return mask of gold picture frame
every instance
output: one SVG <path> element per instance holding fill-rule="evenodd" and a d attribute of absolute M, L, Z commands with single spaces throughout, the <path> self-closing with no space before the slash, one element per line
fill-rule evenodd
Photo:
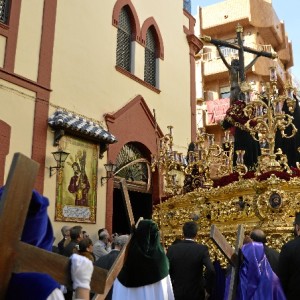
<path fill-rule="evenodd" d="M 56 198 L 55 215 L 55 221 L 89 223 L 96 223 L 97 191 L 97 171 L 99 146 L 93 143 L 77 138 L 69 136 L 63 136 L 60 141 L 59 145 L 60 149 L 70 153 L 64 165 L 64 168 L 60 169 L 57 173 Z"/>

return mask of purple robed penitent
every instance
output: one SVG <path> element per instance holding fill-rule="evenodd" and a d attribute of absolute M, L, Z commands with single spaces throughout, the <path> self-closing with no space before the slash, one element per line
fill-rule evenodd
<path fill-rule="evenodd" d="M 237 289 L 236 300 L 286 300 L 280 281 L 276 274 L 273 272 L 271 267 L 265 255 L 264 248 L 262 243 L 253 242 L 246 244 L 242 247 L 243 260 L 240 267 L 238 283 Z M 228 284 L 226 290 L 228 291 Z M 225 293 L 226 296 L 229 293 Z"/>
<path fill-rule="evenodd" d="M 54 241 L 53 230 L 50 220 L 47 213 L 47 208 L 49 205 L 49 200 L 45 197 L 39 194 L 37 191 L 33 191 L 21 238 L 21 241 L 51 252 L 53 241 Z M 5 300 L 12 300 L 18 299 L 27 300 L 44 300 L 56 289 L 60 289 L 60 284 L 56 282 L 53 278 L 46 274 L 33 272 L 24 272 L 22 273 L 13 273 L 9 283 Z M 5 188 L 3 186 L 0 190 L 0 201 Z"/>

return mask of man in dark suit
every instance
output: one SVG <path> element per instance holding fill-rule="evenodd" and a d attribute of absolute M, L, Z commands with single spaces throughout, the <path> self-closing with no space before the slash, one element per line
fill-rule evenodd
<path fill-rule="evenodd" d="M 64 255 L 63 254 L 64 249 L 67 244 L 68 240 L 70 240 L 70 231 L 71 227 L 69 226 L 64 226 L 61 228 L 61 232 L 63 236 L 62 240 L 57 244 L 59 253 L 60 254 Z"/>
<path fill-rule="evenodd" d="M 250 238 L 255 242 L 259 242 L 263 243 L 266 256 L 269 262 L 274 273 L 278 276 L 278 266 L 279 256 L 279 252 L 265 245 L 265 244 L 267 241 L 265 233 L 260 229 L 258 228 L 254 228 L 250 234 Z"/>
<path fill-rule="evenodd" d="M 127 242 L 129 237 L 128 235 L 122 235 L 114 238 L 114 249 L 112 249 L 109 253 L 101 257 L 93 264 L 101 268 L 108 270 L 110 270 L 116 259 L 123 247 Z M 106 300 L 111 300 L 112 298 L 112 288 L 107 295 L 105 299 Z"/>
<path fill-rule="evenodd" d="M 170 264 L 170 275 L 173 286 L 174 295 L 176 300 L 200 300 L 205 299 L 205 293 L 211 294 L 213 284 L 215 275 L 215 271 L 212 263 L 210 259 L 207 246 L 199 244 L 195 241 L 198 229 L 198 225 L 194 222 L 186 222 L 183 227 L 183 232 L 184 240 L 178 242 L 172 245 L 168 249 L 167 254 Z M 206 266 L 206 275 L 204 280 L 203 267 Z"/>
<path fill-rule="evenodd" d="M 70 241 L 63 249 L 63 255 L 69 257 L 71 257 L 73 253 L 78 253 L 79 247 L 78 243 L 83 239 L 82 228 L 81 226 L 75 226 L 70 228 Z M 69 300 L 73 299 L 73 292 L 71 289 L 67 289 L 67 293 L 63 295 L 65 296 L 65 300 Z"/>
<path fill-rule="evenodd" d="M 67 246 L 65 247 L 63 251 L 63 255 L 69 257 L 74 253 L 78 253 L 79 247 L 78 248 L 78 243 L 83 239 L 82 228 L 81 226 L 75 226 L 70 229 L 70 237 L 71 239 Z"/>
<path fill-rule="evenodd" d="M 293 300 L 300 299 L 300 254 L 300 237 L 299 239 L 300 231 L 300 213 L 296 213 L 294 225 L 294 229 L 295 239 L 292 240 L 283 245 L 279 258 L 279 277 L 281 281 L 284 291 L 288 300 Z"/>

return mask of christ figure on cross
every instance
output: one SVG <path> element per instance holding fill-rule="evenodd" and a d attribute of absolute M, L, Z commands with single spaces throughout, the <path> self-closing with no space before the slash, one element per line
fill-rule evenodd
<path fill-rule="evenodd" d="M 230 90 L 230 108 L 227 110 L 226 115 L 222 124 L 223 130 L 231 129 L 235 139 L 234 144 L 234 164 L 236 164 L 236 150 L 245 150 L 245 154 L 243 163 L 249 168 L 254 168 L 257 163 L 257 159 L 260 154 L 260 150 L 259 143 L 254 140 L 244 125 L 248 120 L 243 111 L 246 105 L 245 100 L 245 95 L 241 90 L 241 84 L 246 81 L 245 72 L 253 66 L 259 57 L 277 58 L 276 54 L 263 51 L 258 51 L 254 49 L 244 46 L 242 37 L 243 27 L 238 24 L 236 28 L 237 36 L 237 44 L 233 44 L 226 41 L 214 39 L 207 36 L 200 37 L 205 42 L 211 43 L 216 46 L 221 59 L 226 67 L 229 71 L 231 89 Z M 238 58 L 233 59 L 229 65 L 221 50 L 220 46 L 238 50 Z M 246 66 L 244 64 L 244 51 L 255 55 L 254 59 Z"/>

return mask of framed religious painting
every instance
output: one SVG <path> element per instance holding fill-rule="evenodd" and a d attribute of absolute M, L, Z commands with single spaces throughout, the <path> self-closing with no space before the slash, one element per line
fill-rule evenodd
<path fill-rule="evenodd" d="M 60 141 L 59 144 L 60 149 L 70 153 L 65 161 L 64 166 L 57 174 L 56 198 L 55 217 L 55 221 L 81 222 L 86 223 L 96 223 L 97 190 L 97 172 L 98 156 L 99 150 L 97 145 L 81 139 L 69 136 L 63 136 Z"/>

